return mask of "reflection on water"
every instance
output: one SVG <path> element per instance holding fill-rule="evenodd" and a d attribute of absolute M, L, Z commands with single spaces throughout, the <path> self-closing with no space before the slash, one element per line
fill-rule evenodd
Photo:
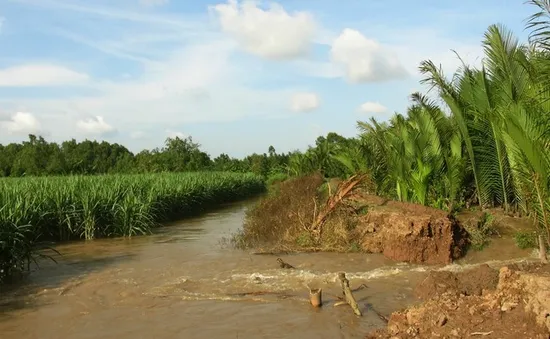
<path fill-rule="evenodd" d="M 58 264 L 43 262 L 41 270 L 34 272 L 26 284 L 10 291 L 5 291 L 0 299 L 0 332 L 4 338 L 210 338 L 359 338 L 372 329 L 384 325 L 370 307 L 385 315 L 414 302 L 411 287 L 425 275 L 426 267 L 392 262 L 379 255 L 321 253 L 286 255 L 283 259 L 295 266 L 295 270 L 280 270 L 274 256 L 253 254 L 220 247 L 219 242 L 241 226 L 246 206 L 252 202 L 244 202 L 231 205 L 205 216 L 171 224 L 156 231 L 154 235 L 123 239 L 105 239 L 61 245 L 57 248 L 63 255 Z M 364 312 L 364 317 L 355 317 L 347 306 L 333 307 L 341 293 L 337 279 L 338 271 L 345 271 L 352 287 L 367 286 L 354 294 Z M 323 288 L 324 307 L 314 310 L 308 303 L 308 288 Z M 456 269 L 456 264 L 439 269 Z"/>

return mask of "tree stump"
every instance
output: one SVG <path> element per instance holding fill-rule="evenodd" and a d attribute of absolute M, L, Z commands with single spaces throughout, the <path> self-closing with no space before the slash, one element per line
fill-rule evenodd
<path fill-rule="evenodd" d="M 322 289 L 320 288 L 318 289 L 310 289 L 310 301 L 313 307 L 318 307 L 322 306 Z"/>

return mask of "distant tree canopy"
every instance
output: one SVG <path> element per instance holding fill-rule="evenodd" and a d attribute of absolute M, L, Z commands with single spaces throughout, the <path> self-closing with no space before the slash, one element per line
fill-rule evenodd
<path fill-rule="evenodd" d="M 201 150 L 200 145 L 190 137 L 182 139 L 178 137 L 166 139 L 163 147 L 147 150 L 134 154 L 121 144 L 86 140 L 79 143 L 73 139 L 60 144 L 46 141 L 43 137 L 30 134 L 28 141 L 0 146 L 0 176 L 9 177 L 82 174 L 86 175 L 115 173 L 179 172 L 186 171 L 203 171 L 208 170 L 238 172 L 251 172 L 265 176 L 277 173 L 301 175 L 316 170 L 325 171 L 327 175 L 335 175 L 334 169 L 329 169 L 331 160 L 327 158 L 336 149 L 353 142 L 335 133 L 330 133 L 325 137 L 318 137 L 315 147 L 310 147 L 305 154 L 297 151 L 278 154 L 273 146 L 269 146 L 267 153 L 249 155 L 240 160 L 223 153 L 212 159 L 209 154 Z"/>

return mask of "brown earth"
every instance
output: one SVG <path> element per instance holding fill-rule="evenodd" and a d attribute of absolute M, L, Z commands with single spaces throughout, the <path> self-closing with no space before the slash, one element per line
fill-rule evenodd
<path fill-rule="evenodd" d="M 466 239 L 467 235 L 465 231 L 456 220 L 449 218 L 446 212 L 417 204 L 388 201 L 379 197 L 365 196 L 359 198 L 368 206 L 368 213 L 360 218 L 356 230 L 356 234 L 364 251 L 372 253 L 382 253 L 387 257 L 394 260 L 414 263 L 435 264 L 447 264 L 462 256 L 467 243 Z"/>
<path fill-rule="evenodd" d="M 419 296 L 428 298 L 423 304 L 392 314 L 386 329 L 376 331 L 365 337 L 372 339 L 389 338 L 393 339 L 420 338 L 499 338 L 503 339 L 530 338 L 550 339 L 550 265 L 536 264 L 503 266 L 498 273 L 498 284 L 494 284 L 494 273 L 491 268 L 485 265 L 475 269 L 457 274 L 451 273 L 434 272 L 418 285 L 416 291 Z M 430 287 L 435 288 L 435 292 L 429 292 Z"/>
<path fill-rule="evenodd" d="M 422 299 L 428 299 L 443 293 L 450 293 L 480 296 L 484 290 L 493 290 L 497 287 L 499 279 L 499 272 L 486 264 L 482 264 L 474 269 L 462 272 L 456 273 L 445 271 L 431 271 L 427 277 L 415 288 L 415 295 Z"/>

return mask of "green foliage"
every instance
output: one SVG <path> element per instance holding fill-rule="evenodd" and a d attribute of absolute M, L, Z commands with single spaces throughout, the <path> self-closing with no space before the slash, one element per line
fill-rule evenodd
<path fill-rule="evenodd" d="M 538 248 L 538 238 L 536 232 L 526 231 L 519 231 L 514 234 L 514 239 L 517 246 L 522 249 L 534 248 Z"/>
<path fill-rule="evenodd" d="M 270 174 L 267 179 L 266 182 L 267 185 L 272 185 L 286 180 L 290 177 L 287 174 L 283 173 L 272 173 L 274 174 Z"/>
<path fill-rule="evenodd" d="M 485 246 L 489 244 L 490 240 L 489 240 L 492 235 L 496 234 L 496 228 L 494 216 L 488 213 L 483 212 L 478 220 L 473 221 L 471 220 L 464 223 L 463 225 L 469 235 L 470 245 L 473 249 L 478 250 L 482 250 Z"/>
<path fill-rule="evenodd" d="M 195 214 L 210 206 L 246 197 L 266 190 L 262 177 L 250 173 L 246 174 L 217 172 L 194 172 L 133 175 L 74 176 L 58 177 L 6 178 L 0 180 L 0 269 L 6 274 L 22 270 L 36 248 L 37 241 L 41 239 L 61 240 L 78 239 L 90 239 L 113 236 L 132 236 L 150 233 L 152 228 L 160 222 Z"/>

